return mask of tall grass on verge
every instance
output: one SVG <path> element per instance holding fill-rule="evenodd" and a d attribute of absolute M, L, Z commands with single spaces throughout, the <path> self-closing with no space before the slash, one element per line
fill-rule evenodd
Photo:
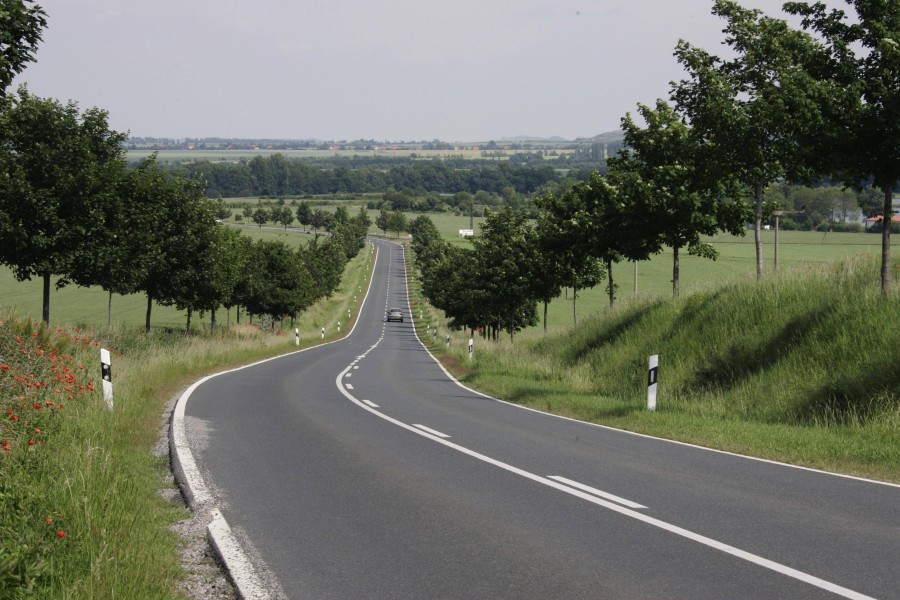
<path fill-rule="evenodd" d="M 447 363 L 465 365 L 459 373 L 465 382 L 495 396 L 546 411 L 635 431 L 824 469 L 900 482 L 900 296 L 882 297 L 878 284 L 878 264 L 873 258 L 862 256 L 838 263 L 799 266 L 758 282 L 749 278 L 675 299 L 637 299 L 597 313 L 571 330 L 548 336 L 535 329 L 518 336 L 516 342 L 477 340 L 476 360 L 468 361 L 463 345 L 435 348 Z M 659 408 L 655 414 L 646 410 L 647 360 L 652 353 L 660 355 Z"/>
<path fill-rule="evenodd" d="M 251 325 L 200 331 L 191 336 L 161 328 L 146 336 L 137 328 L 87 330 L 70 327 L 46 328 L 29 319 L 0 312 L 0 598 L 131 599 L 184 599 L 179 583 L 183 577 L 178 538 L 169 527 L 189 514 L 183 504 L 166 501 L 158 490 L 166 485 L 169 464 L 152 454 L 162 425 L 165 404 L 177 391 L 207 372 L 295 350 L 294 330 L 263 331 Z M 340 290 L 300 317 L 301 346 L 319 343 L 323 325 L 329 338 L 337 337 L 337 322 L 347 323 L 347 311 L 356 316 L 362 298 L 357 293 L 369 270 L 368 247 L 347 267 Z M 115 409 L 109 412 L 100 392 L 99 346 L 111 348 Z"/>

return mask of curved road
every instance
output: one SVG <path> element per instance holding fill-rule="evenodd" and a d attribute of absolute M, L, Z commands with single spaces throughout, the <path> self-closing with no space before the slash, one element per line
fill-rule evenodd
<path fill-rule="evenodd" d="M 411 323 L 383 323 L 387 306 L 408 308 L 403 254 L 400 246 L 379 241 L 374 275 L 356 329 L 343 340 L 214 377 L 194 389 L 184 409 L 190 450 L 217 506 L 258 563 L 263 563 L 288 598 L 900 598 L 900 487 L 821 473 L 692 447 L 545 415 L 484 397 L 453 382 L 419 343 Z"/>

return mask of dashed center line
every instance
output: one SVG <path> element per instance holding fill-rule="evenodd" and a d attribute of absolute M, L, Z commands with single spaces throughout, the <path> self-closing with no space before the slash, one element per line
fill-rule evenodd
<path fill-rule="evenodd" d="M 451 436 L 435 430 L 420 424 L 411 424 L 415 427 L 430 434 L 440 438 L 446 439 L 451 437 Z"/>
<path fill-rule="evenodd" d="M 637 509 L 646 509 L 647 507 L 632 501 L 617 496 L 560 476 L 548 476 L 548 478 L 599 497 L 618 503 L 630 508 Z"/>

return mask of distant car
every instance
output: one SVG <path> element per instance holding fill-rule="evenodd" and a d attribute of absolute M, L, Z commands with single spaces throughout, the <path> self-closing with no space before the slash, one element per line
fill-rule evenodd
<path fill-rule="evenodd" d="M 403 322 L 404 320 L 403 312 L 398 308 L 391 308 L 387 311 L 386 322 L 395 321 Z"/>

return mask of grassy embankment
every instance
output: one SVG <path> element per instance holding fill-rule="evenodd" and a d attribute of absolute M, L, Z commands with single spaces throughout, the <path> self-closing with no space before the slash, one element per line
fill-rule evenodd
<path fill-rule="evenodd" d="M 540 326 L 521 333 L 512 344 L 506 336 L 498 342 L 476 339 L 476 360 L 468 360 L 465 335 L 445 330 L 442 314 L 426 305 L 415 283 L 411 290 L 421 336 L 463 382 L 491 395 L 537 409 L 628 430 L 811 467 L 900 483 L 900 294 L 897 290 L 886 300 L 879 290 L 879 260 L 865 254 L 842 261 L 799 263 L 757 283 L 753 275 L 712 282 L 675 300 L 669 295 L 627 297 L 613 309 L 593 303 L 594 314 L 572 327 L 571 320 L 545 335 Z M 658 412 L 646 411 L 648 359 L 653 353 L 660 356 Z M 900 280 L 900 264 L 895 263 L 896 278 Z M 448 333 L 454 341 L 445 347 Z M 806 247 L 807 259 L 815 251 Z"/>
<path fill-rule="evenodd" d="M 70 326 L 45 328 L 4 308 L 0 309 L 0 533 L 0 598 L 142 599 L 184 598 L 177 583 L 182 577 L 178 538 L 169 526 L 187 515 L 185 506 L 165 501 L 158 491 L 165 483 L 169 468 L 165 459 L 153 457 L 153 449 L 158 441 L 166 402 L 187 384 L 208 372 L 296 349 L 293 331 L 263 332 L 247 324 L 189 336 L 160 326 L 148 337 L 141 332 L 141 320 L 106 331 L 105 300 L 94 305 L 96 316 L 87 330 Z M 331 339 L 337 336 L 336 323 L 342 321 L 346 332 L 348 309 L 355 317 L 370 267 L 370 246 L 348 265 L 340 291 L 304 314 L 303 320 L 318 326 L 304 328 L 300 343 L 306 347 L 320 341 L 319 327 L 324 323 Z M 99 346 L 111 347 L 115 409 L 107 412 L 100 390 Z M 65 303 L 57 302 L 57 315 L 66 312 Z"/>

